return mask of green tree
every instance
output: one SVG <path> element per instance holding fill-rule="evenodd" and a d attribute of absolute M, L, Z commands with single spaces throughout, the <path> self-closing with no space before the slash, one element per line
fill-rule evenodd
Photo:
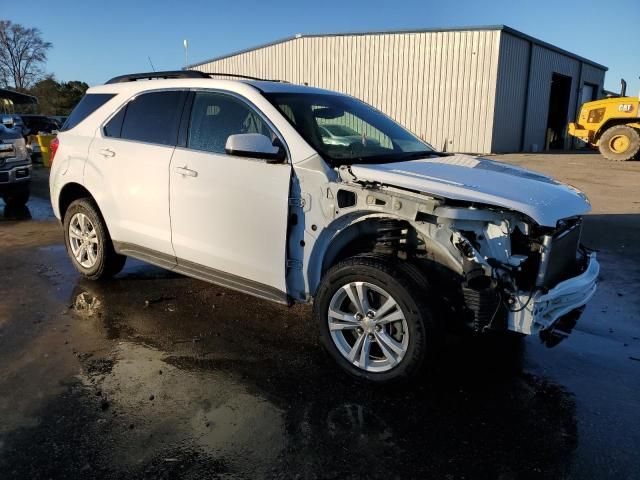
<path fill-rule="evenodd" d="M 61 83 L 61 92 L 62 102 L 59 108 L 62 113 L 58 115 L 68 115 L 85 94 L 89 86 L 87 83 L 79 81 L 70 81 Z"/>
<path fill-rule="evenodd" d="M 38 82 L 29 90 L 29 94 L 35 96 L 38 100 L 38 105 L 37 110 L 41 113 L 47 115 L 55 115 L 58 108 L 59 89 L 59 85 L 52 75 L 49 75 Z"/>
<path fill-rule="evenodd" d="M 7 20 L 0 20 L 0 84 L 13 87 L 19 91 L 24 91 L 34 84 L 43 74 L 42 66 L 46 62 L 47 52 L 53 45 L 43 40 L 38 28 L 26 28 L 19 24 L 15 24 Z"/>
<path fill-rule="evenodd" d="M 46 115 L 68 115 L 85 93 L 89 86 L 84 82 L 79 81 L 57 82 L 51 74 L 36 83 L 28 92 L 38 98 L 40 113 Z"/>

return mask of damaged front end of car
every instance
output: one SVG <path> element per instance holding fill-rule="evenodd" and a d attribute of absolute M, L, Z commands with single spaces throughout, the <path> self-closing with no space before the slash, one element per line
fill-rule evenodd
<path fill-rule="evenodd" d="M 536 335 L 548 346 L 554 346 L 570 334 L 585 305 L 595 292 L 599 269 L 595 254 L 580 243 L 582 219 L 578 217 L 560 221 L 555 229 L 540 227 L 513 217 L 474 226 L 451 223 L 451 243 L 459 252 L 462 258 L 464 283 L 462 288 L 466 306 L 473 313 L 473 326 L 475 330 L 494 329 L 507 329 L 521 334 Z"/>
<path fill-rule="evenodd" d="M 537 335 L 546 346 L 553 346 L 568 336 L 585 306 L 595 292 L 599 269 L 595 254 L 581 244 L 582 214 L 590 208 L 586 199 L 584 205 L 578 205 L 576 214 L 563 218 L 551 218 L 548 208 L 535 219 L 523 212 L 501 206 L 450 198 L 365 179 L 348 169 L 342 169 L 340 189 L 353 189 L 355 201 L 347 208 L 332 208 L 337 217 L 365 210 L 369 216 L 376 210 L 378 215 L 389 215 L 406 222 L 407 230 L 414 230 L 414 235 L 408 234 L 400 250 L 402 255 L 429 268 L 435 265 L 449 274 L 437 278 L 436 282 L 441 285 L 442 299 L 466 327 L 478 332 L 507 330 L 526 335 Z M 583 195 L 570 187 L 561 186 L 566 194 Z M 567 213 L 557 208 L 558 216 Z"/>

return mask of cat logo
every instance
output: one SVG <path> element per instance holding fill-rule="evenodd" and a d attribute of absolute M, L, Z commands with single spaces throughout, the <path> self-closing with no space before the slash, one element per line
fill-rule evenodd
<path fill-rule="evenodd" d="M 620 106 L 619 104 L 618 110 L 622 112 L 632 112 L 633 108 L 633 104 L 621 104 Z"/>

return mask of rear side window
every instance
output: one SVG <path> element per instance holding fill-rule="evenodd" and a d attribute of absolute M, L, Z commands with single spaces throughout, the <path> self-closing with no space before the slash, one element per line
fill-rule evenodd
<path fill-rule="evenodd" d="M 60 131 L 64 131 L 69 130 L 75 127 L 96 110 L 116 95 L 114 94 L 86 94 L 77 105 L 71 113 L 62 127 Z"/>
<path fill-rule="evenodd" d="M 126 106 L 126 111 L 121 110 L 105 127 L 105 135 L 130 140 L 171 146 L 176 145 L 180 119 L 186 92 L 178 91 L 165 91 L 144 94 L 137 97 Z M 119 118 L 122 112 L 123 118 Z"/>

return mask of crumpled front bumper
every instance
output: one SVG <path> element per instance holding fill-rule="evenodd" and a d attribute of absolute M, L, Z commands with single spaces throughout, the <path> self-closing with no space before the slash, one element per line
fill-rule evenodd
<path fill-rule="evenodd" d="M 566 315 L 582 307 L 589 301 L 596 291 L 597 280 L 599 273 L 599 264 L 596 259 L 595 253 L 589 253 L 587 267 L 583 273 L 575 277 L 565 280 L 546 292 L 536 291 L 530 299 L 528 293 L 519 295 L 518 300 L 508 315 L 508 328 L 513 331 L 525 334 L 535 334 L 553 329 L 554 325 Z"/>

